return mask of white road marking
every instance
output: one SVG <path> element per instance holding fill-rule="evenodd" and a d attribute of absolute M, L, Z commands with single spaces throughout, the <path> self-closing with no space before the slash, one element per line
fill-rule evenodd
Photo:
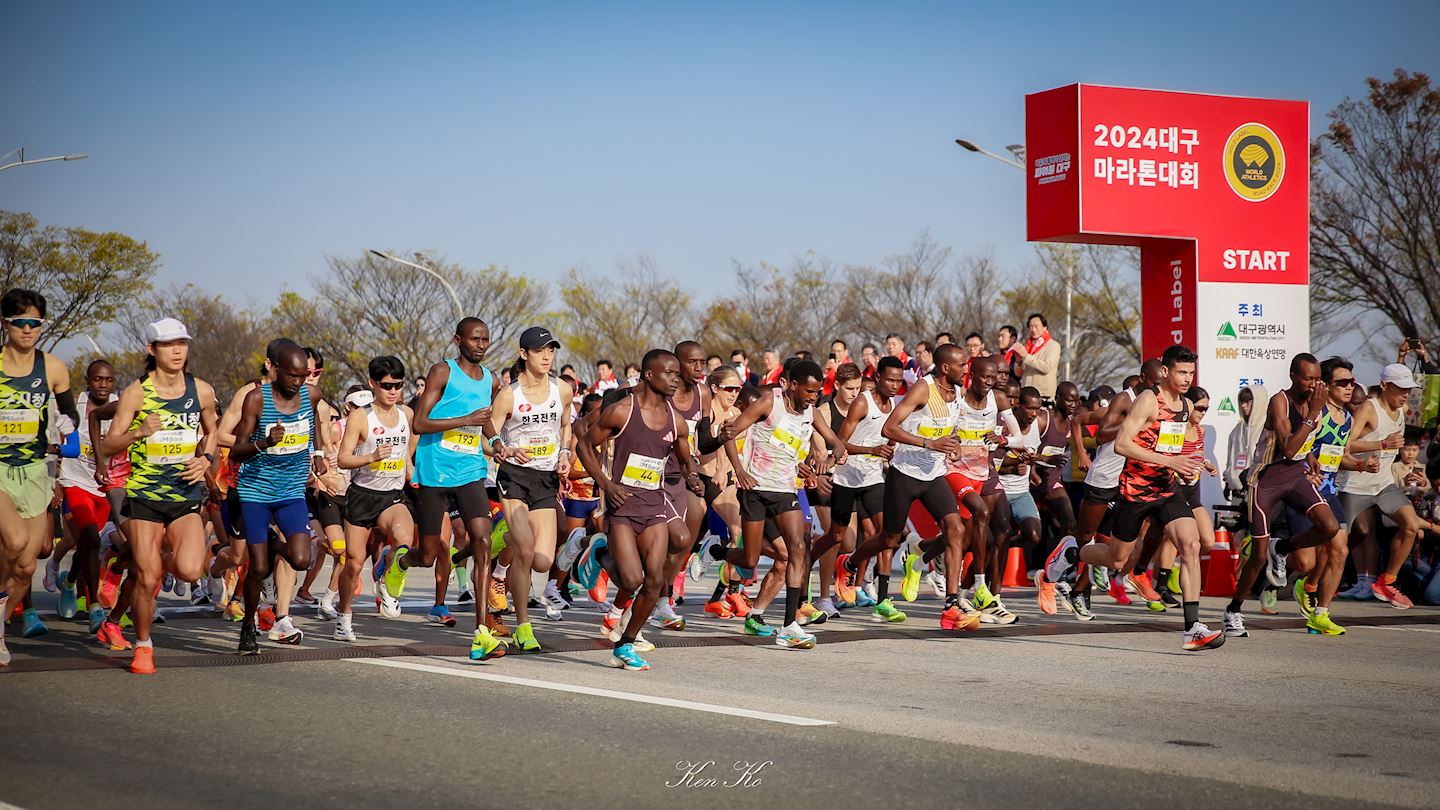
<path fill-rule="evenodd" d="M 348 659 L 351 663 L 397 668 L 450 676 L 503 683 L 657 705 L 800 726 L 815 726 L 834 725 L 835 721 L 822 720 L 648 695 L 502 675 L 480 671 L 391 659 Z"/>
<path fill-rule="evenodd" d="M 1368 629 L 1376 629 L 1434 633 L 1440 633 L 1440 629 L 1431 628 L 1400 626 L 1370 625 L 1372 626 L 1364 626 Z"/>

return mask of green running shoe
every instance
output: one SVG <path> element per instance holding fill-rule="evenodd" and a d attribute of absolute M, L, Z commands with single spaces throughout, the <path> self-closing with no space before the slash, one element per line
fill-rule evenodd
<path fill-rule="evenodd" d="M 989 590 L 986 584 L 977 582 L 973 590 L 974 599 L 974 603 L 976 607 L 982 610 L 997 600 Z"/>
<path fill-rule="evenodd" d="M 1307 620 L 1307 630 L 1309 634 L 1334 635 L 1342 635 L 1346 632 L 1345 628 L 1334 623 L 1329 613 L 1321 613 L 1315 612 Z"/>
<path fill-rule="evenodd" d="M 1165 584 L 1170 593 L 1175 594 L 1182 594 L 1180 582 L 1180 568 L 1178 562 L 1172 566 L 1166 583 Z"/>
<path fill-rule="evenodd" d="M 513 637 L 518 647 L 521 652 L 537 652 L 541 651 L 541 646 L 536 639 L 533 632 L 533 628 L 530 622 L 526 622 L 517 626 L 514 631 Z"/>
<path fill-rule="evenodd" d="M 407 577 L 407 571 L 401 566 L 401 561 L 409 552 L 409 547 L 401 546 L 394 552 L 385 568 L 384 579 L 387 592 L 393 598 L 398 600 L 403 592 Z"/>
<path fill-rule="evenodd" d="M 469 656 L 472 661 L 488 660 L 504 656 L 506 652 L 505 645 L 487 628 L 482 626 L 475 631 Z"/>
<path fill-rule="evenodd" d="M 1152 601 L 1147 603 L 1147 608 L 1152 612 L 1162 613 L 1167 612 L 1167 607 L 1162 601 Z"/>
<path fill-rule="evenodd" d="M 776 633 L 775 629 L 766 624 L 762 621 L 757 620 L 753 615 L 747 617 L 744 624 L 743 630 L 745 634 L 750 635 L 768 638 L 773 637 Z"/>
<path fill-rule="evenodd" d="M 876 604 L 872 610 L 872 620 L 877 622 L 896 623 L 906 621 L 907 615 L 894 607 L 891 599 L 888 597 Z"/>
<path fill-rule="evenodd" d="M 1304 587 L 1307 581 L 1307 577 L 1300 577 L 1294 585 L 1294 595 L 1297 606 L 1303 618 L 1308 620 L 1315 614 L 1316 600 L 1315 594 L 1306 591 Z"/>
<path fill-rule="evenodd" d="M 912 553 L 906 555 L 904 561 L 904 575 L 901 588 L 902 598 L 907 602 L 913 602 L 918 598 L 921 579 L 921 560 L 920 555 Z"/>
<path fill-rule="evenodd" d="M 1268 586 L 1262 589 L 1260 599 L 1262 614 L 1272 615 L 1278 613 L 1278 593 L 1276 589 Z"/>

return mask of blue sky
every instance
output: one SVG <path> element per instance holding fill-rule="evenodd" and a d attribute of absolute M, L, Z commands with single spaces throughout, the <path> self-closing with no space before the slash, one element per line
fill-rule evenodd
<path fill-rule="evenodd" d="M 25 3 L 7 4 L 0 33 L 6 84 L 0 151 L 27 145 L 34 155 L 84 151 L 89 161 L 12 170 L 0 176 L 0 207 L 32 211 L 44 222 L 124 231 L 162 253 L 161 281 L 190 280 L 247 304 L 266 304 L 283 288 L 305 291 L 329 254 L 358 254 L 365 248 L 430 249 L 471 266 L 495 263 L 550 281 L 574 265 L 602 274 L 641 252 L 702 297 L 725 291 L 732 260 L 782 262 L 808 249 L 842 262 L 868 263 L 904 249 L 922 227 L 961 252 L 992 250 L 1009 272 L 1020 272 L 1033 254 L 1024 239 L 1022 174 L 955 147 L 959 135 L 997 149 L 1023 137 L 1023 94 L 1078 81 L 1310 100 L 1314 131 L 1343 95 L 1363 96 L 1365 79 L 1404 67 L 1440 75 L 1440 3 L 997 4 L 959 3 L 492 4 L 472 3 Z"/>

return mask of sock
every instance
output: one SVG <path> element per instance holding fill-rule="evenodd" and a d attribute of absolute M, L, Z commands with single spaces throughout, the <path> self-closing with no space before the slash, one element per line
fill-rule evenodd
<path fill-rule="evenodd" d="M 1318 583 L 1313 578 L 1307 577 L 1305 582 L 1304 589 L 1307 593 L 1316 593 L 1318 589 Z"/>
<path fill-rule="evenodd" d="M 1162 587 L 1168 587 L 1168 581 L 1171 574 L 1171 568 L 1159 568 L 1157 571 L 1157 582 L 1161 584 Z"/>
<path fill-rule="evenodd" d="M 957 593 L 948 593 L 945 598 L 945 604 L 946 608 L 959 605 L 959 598 Z"/>
<path fill-rule="evenodd" d="M 876 575 L 876 587 L 877 589 L 876 602 L 883 601 L 888 597 L 888 587 L 890 575 Z"/>
<path fill-rule="evenodd" d="M 493 568 L 492 573 L 492 578 L 505 578 L 508 572 L 508 565 L 502 565 L 497 563 Z"/>
<path fill-rule="evenodd" d="M 151 639 L 139 640 L 138 638 L 134 644 L 134 648 L 149 647 L 153 647 L 153 642 Z"/>
<path fill-rule="evenodd" d="M 802 598 L 803 592 L 800 588 L 786 586 L 786 599 L 785 610 L 782 625 L 787 627 L 796 621 L 796 615 Z"/>
<path fill-rule="evenodd" d="M 721 600 L 727 590 L 727 586 L 722 583 L 717 585 L 710 598 L 709 602 L 716 602 Z"/>
<path fill-rule="evenodd" d="M 627 644 L 633 644 L 635 640 L 635 636 L 626 635 L 622 635 L 619 640 L 615 645 L 615 649 Z"/>
<path fill-rule="evenodd" d="M 975 574 L 974 587 L 977 590 L 986 587 L 986 576 L 983 574 Z"/>
<path fill-rule="evenodd" d="M 1330 611 L 1328 607 L 1321 607 L 1317 606 L 1315 610 L 1315 615 L 1328 615 Z"/>
<path fill-rule="evenodd" d="M 1187 630 L 1199 620 L 1199 601 L 1188 601 L 1183 603 L 1184 625 Z"/>
<path fill-rule="evenodd" d="M 1294 550 L 1290 538 L 1282 538 L 1276 542 L 1274 547 L 1277 555 L 1282 556 L 1288 555 L 1290 553 Z"/>

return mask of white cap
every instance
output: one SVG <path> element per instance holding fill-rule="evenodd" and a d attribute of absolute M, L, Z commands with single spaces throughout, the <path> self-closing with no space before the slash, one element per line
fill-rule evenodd
<path fill-rule="evenodd" d="M 345 397 L 345 403 L 361 408 L 371 405 L 374 401 L 374 394 L 368 390 L 362 390 L 351 393 Z"/>
<path fill-rule="evenodd" d="M 177 319 L 166 317 L 153 322 L 146 326 L 145 337 L 147 343 L 165 342 L 177 340 L 189 340 L 191 337 L 185 325 Z"/>
<path fill-rule="evenodd" d="M 1381 372 L 1381 383 L 1392 385 L 1404 389 L 1412 389 L 1418 387 L 1409 368 L 1403 364 L 1396 363 L 1386 366 Z"/>

